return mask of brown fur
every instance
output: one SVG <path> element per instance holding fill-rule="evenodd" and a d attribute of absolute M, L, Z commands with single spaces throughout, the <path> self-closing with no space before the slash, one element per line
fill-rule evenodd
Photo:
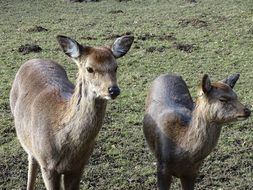
<path fill-rule="evenodd" d="M 223 83 L 219 82 L 215 82 L 211 84 L 213 85 L 212 86 L 218 89 L 225 90 L 223 91 L 229 92 L 230 89 L 229 86 Z"/>
<path fill-rule="evenodd" d="M 180 178 L 184 190 L 194 189 L 194 181 L 201 165 L 204 159 L 213 149 L 216 145 L 220 134 L 222 124 L 230 122 L 242 117 L 245 119 L 250 115 L 250 111 L 237 100 L 237 96 L 228 85 L 221 82 L 210 83 L 210 88 L 207 81 L 206 85 L 202 84 L 198 91 L 198 97 L 194 107 L 188 90 L 184 82 L 180 77 L 173 75 L 162 75 L 155 80 L 149 92 L 146 104 L 146 108 L 143 128 L 146 139 L 151 150 L 155 155 L 157 159 L 158 185 L 160 190 L 168 190 L 170 187 L 172 176 Z M 219 97 L 228 98 L 229 102 L 220 102 Z M 202 86 L 207 86 L 210 90 L 204 94 Z M 184 102 L 186 98 L 189 102 Z"/>
<path fill-rule="evenodd" d="M 95 63 L 99 64 L 103 64 L 104 62 L 104 60 L 112 59 L 113 55 L 111 54 L 111 50 L 107 48 L 103 47 L 105 48 L 91 48 L 89 52 L 90 56 L 90 57 Z"/>

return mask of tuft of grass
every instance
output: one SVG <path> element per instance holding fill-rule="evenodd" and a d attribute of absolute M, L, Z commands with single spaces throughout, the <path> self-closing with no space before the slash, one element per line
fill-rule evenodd
<path fill-rule="evenodd" d="M 135 35 L 135 41 L 128 55 L 119 60 L 118 78 L 122 93 L 118 99 L 109 103 L 104 125 L 97 139 L 96 147 L 84 172 L 81 183 L 81 190 L 103 190 L 108 189 L 119 190 L 156 189 L 156 171 L 155 160 L 146 145 L 142 131 L 142 123 L 146 93 L 152 80 L 160 74 L 172 72 L 182 75 L 194 97 L 196 93 L 196 86 L 204 73 L 209 74 L 213 80 L 222 79 L 228 75 L 237 72 L 242 75 L 235 89 L 242 101 L 252 106 L 253 92 L 253 70 L 252 61 L 253 53 L 252 0 L 198 0 L 195 4 L 182 0 L 148 0 L 144 1 L 138 0 L 125 1 L 103 0 L 97 2 L 69 3 L 64 0 L 28 0 L 24 1 L 14 0 L 0 1 L 0 77 L 0 189 L 25 189 L 27 172 L 27 156 L 17 140 L 10 110 L 8 96 L 15 74 L 22 63 L 33 58 L 42 58 L 55 60 L 65 67 L 71 80 L 75 82 L 76 66 L 60 51 L 55 37 L 60 34 L 72 37 L 81 43 L 93 46 L 109 45 L 113 42 L 113 38 L 128 33 Z M 250 189 L 252 185 L 252 167 L 253 137 L 252 119 L 224 127 L 217 147 L 211 155 L 205 160 L 196 185 L 196 189 Z M 39 52 L 29 52 L 25 54 L 19 53 L 19 47 L 26 44 L 35 44 L 43 49 Z M 40 174 L 37 180 L 37 189 L 43 189 L 44 185 Z M 171 188 L 177 190 L 180 186 L 177 179 Z"/>

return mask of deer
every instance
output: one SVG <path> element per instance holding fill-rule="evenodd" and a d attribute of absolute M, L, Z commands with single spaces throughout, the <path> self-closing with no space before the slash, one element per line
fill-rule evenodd
<path fill-rule="evenodd" d="M 143 128 L 144 136 L 151 151 L 154 155 L 156 159 L 157 175 L 157 183 L 159 190 L 169 190 L 172 182 L 173 177 L 180 179 L 182 190 L 193 190 L 199 170 L 205 158 L 212 152 L 218 141 L 222 127 L 222 125 L 232 122 L 246 119 L 251 115 L 251 111 L 238 100 L 237 95 L 233 90 L 233 88 L 240 76 L 237 72 L 220 81 L 212 82 L 207 74 L 203 75 L 201 82 L 197 89 L 197 97 L 194 103 L 187 86 L 185 82 L 181 76 L 174 74 L 164 74 L 157 77 L 153 82 L 148 92 L 146 100 L 144 117 L 143 122 Z"/>
<path fill-rule="evenodd" d="M 35 180 L 39 168 L 42 174 L 43 180 L 47 190 L 57 190 L 63 188 L 66 190 L 75 190 L 79 189 L 79 184 L 84 167 L 92 153 L 95 143 L 95 139 L 102 126 L 106 111 L 107 101 L 116 99 L 120 92 L 116 77 L 118 65 L 116 59 L 122 57 L 129 51 L 134 39 L 133 35 L 127 35 L 117 38 L 111 46 L 106 46 L 96 47 L 80 44 L 72 38 L 66 36 L 58 35 L 57 38 L 59 44 L 64 53 L 75 62 L 78 68 L 76 83 L 75 85 L 71 83 L 64 68 L 59 64 L 51 60 L 35 59 L 29 60 L 20 67 L 15 77 L 10 93 L 10 103 L 11 111 L 14 117 L 15 128 L 17 136 L 23 148 L 28 155 L 28 171 L 27 190 L 33 190 L 35 186 Z"/>

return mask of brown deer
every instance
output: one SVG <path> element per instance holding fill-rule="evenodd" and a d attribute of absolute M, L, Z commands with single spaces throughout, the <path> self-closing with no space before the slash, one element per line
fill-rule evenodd
<path fill-rule="evenodd" d="M 169 74 L 159 76 L 153 83 L 147 97 L 145 114 L 144 118 L 143 127 L 145 137 L 151 150 L 154 154 L 157 160 L 157 170 L 158 186 L 160 190 L 169 190 L 172 180 L 172 176 L 180 178 L 183 190 L 193 190 L 196 176 L 203 161 L 211 152 L 216 145 L 219 137 L 222 125 L 234 121 L 246 119 L 250 116 L 251 111 L 239 102 L 236 94 L 232 89 L 239 77 L 239 74 L 232 75 L 222 81 L 211 83 L 208 75 L 204 75 L 200 86 L 198 90 L 198 95 L 195 106 L 192 100 L 191 96 L 183 79 L 179 76 Z"/>
<path fill-rule="evenodd" d="M 38 167 L 40 167 L 45 185 L 48 190 L 59 190 L 63 184 L 65 190 L 75 190 L 79 189 L 79 184 L 83 169 L 89 158 L 93 150 L 96 137 L 102 125 L 106 109 L 107 100 L 114 99 L 120 94 L 116 76 L 117 66 L 116 58 L 121 57 L 127 53 L 133 42 L 133 36 L 124 36 L 117 39 L 111 47 L 95 47 L 83 46 L 71 38 L 63 36 L 57 36 L 58 41 L 65 54 L 72 58 L 78 67 L 78 74 L 75 87 L 69 80 L 63 67 L 53 61 L 37 59 L 30 60 L 23 64 L 17 73 L 10 94 L 10 104 L 12 113 L 14 116 L 16 132 L 19 140 L 22 146 L 28 154 L 29 165 L 27 190 L 34 190 L 36 176 Z"/>

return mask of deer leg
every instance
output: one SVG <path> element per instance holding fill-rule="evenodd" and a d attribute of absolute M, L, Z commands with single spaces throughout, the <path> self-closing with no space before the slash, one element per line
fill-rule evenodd
<path fill-rule="evenodd" d="M 59 174 L 55 171 L 49 170 L 45 168 L 41 168 L 42 174 L 43 179 L 47 190 L 60 190 L 61 184 L 61 175 Z"/>
<path fill-rule="evenodd" d="M 186 176 L 188 177 L 182 177 L 180 178 L 182 186 L 182 189 L 185 190 L 194 190 L 194 186 L 196 177 L 194 177 L 196 176 L 192 177 Z"/>
<path fill-rule="evenodd" d="M 157 168 L 157 172 L 158 186 L 159 190 L 169 190 L 171 185 L 172 179 L 172 177 L 169 172 L 168 169 L 167 165 L 162 163 L 158 162 Z"/>
<path fill-rule="evenodd" d="M 64 184 L 65 190 L 79 190 L 79 186 L 81 178 L 82 172 L 77 172 L 79 173 L 72 173 L 64 174 Z"/>
<path fill-rule="evenodd" d="M 28 168 L 28 177 L 27 190 L 33 190 L 35 186 L 36 177 L 38 170 L 38 166 L 39 166 L 37 162 L 34 158 L 33 156 L 29 155 L 28 156 L 29 165 Z"/>

